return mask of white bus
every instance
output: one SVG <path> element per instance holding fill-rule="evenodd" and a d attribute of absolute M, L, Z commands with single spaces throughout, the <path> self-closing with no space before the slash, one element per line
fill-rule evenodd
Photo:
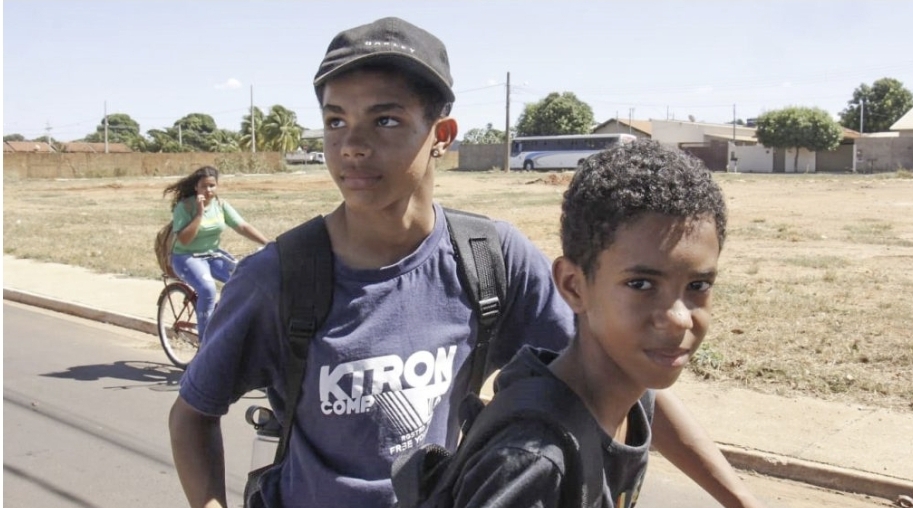
<path fill-rule="evenodd" d="M 513 138 L 511 146 L 510 168 L 530 170 L 537 169 L 574 169 L 585 159 L 594 153 L 607 149 L 619 143 L 624 143 L 633 141 L 637 138 L 630 134 L 589 134 L 581 135 L 534 136 Z"/>

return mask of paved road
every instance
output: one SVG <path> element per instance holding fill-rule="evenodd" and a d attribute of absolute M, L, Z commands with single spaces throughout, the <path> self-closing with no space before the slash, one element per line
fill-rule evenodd
<path fill-rule="evenodd" d="M 76 507 L 185 506 L 172 464 L 166 426 L 166 414 L 176 394 L 180 371 L 169 365 L 154 337 L 6 302 L 3 307 L 4 367 L 4 505 L 9 506 Z M 654 458 L 638 508 L 670 507 L 670 500 L 679 508 L 718 507 L 710 498 L 660 457 Z M 770 508 L 838 506 L 853 508 L 874 505 L 872 501 L 763 477 L 747 476 L 755 492 L 762 493 Z M 229 452 L 227 463 L 230 506 L 240 507 L 240 493 L 249 467 L 252 430 L 241 420 L 244 407 L 264 400 L 253 395 L 238 405 L 223 421 L 224 439 Z"/>
<path fill-rule="evenodd" d="M 186 506 L 172 463 L 166 421 L 168 409 L 175 398 L 180 371 L 169 365 L 154 337 L 4 302 L 3 310 L 4 364 L 3 416 L 4 420 L 4 506 L 80 507 Z M 227 458 L 228 479 L 232 506 L 240 506 L 240 495 L 250 460 L 252 431 L 243 421 L 244 403 L 222 421 L 226 446 L 236 451 Z"/>

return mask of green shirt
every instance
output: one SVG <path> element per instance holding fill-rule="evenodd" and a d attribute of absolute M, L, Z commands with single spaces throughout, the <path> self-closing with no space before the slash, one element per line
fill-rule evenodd
<path fill-rule="evenodd" d="M 216 198 L 204 209 L 203 216 L 195 238 L 188 244 L 183 244 L 177 238 L 174 243 L 173 254 L 188 254 L 206 252 L 219 249 L 221 233 L 227 226 L 234 228 L 244 224 L 244 220 L 238 213 L 227 201 Z M 196 212 L 196 197 L 190 197 L 185 199 L 173 209 L 173 229 L 177 234 L 192 221 Z"/>

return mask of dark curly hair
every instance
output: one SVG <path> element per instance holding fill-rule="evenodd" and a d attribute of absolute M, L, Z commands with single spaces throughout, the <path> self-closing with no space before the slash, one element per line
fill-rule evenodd
<path fill-rule="evenodd" d="M 169 193 L 173 193 L 171 205 L 172 211 L 175 206 L 187 197 L 196 196 L 196 185 L 202 178 L 215 177 L 218 182 L 219 176 L 219 171 L 215 168 L 211 166 L 204 166 L 199 168 L 189 175 L 166 187 L 163 192 L 163 197 L 167 196 Z"/>
<path fill-rule="evenodd" d="M 648 213 L 655 213 L 684 218 L 708 216 L 714 220 L 719 244 L 722 249 L 726 234 L 726 208 L 721 189 L 714 181 L 710 172 L 701 161 L 676 149 L 668 148 L 653 140 L 636 140 L 590 156 L 579 167 L 564 195 L 561 220 L 561 236 L 563 255 L 582 268 L 588 279 L 596 275 L 598 255 L 613 243 L 618 229 Z"/>

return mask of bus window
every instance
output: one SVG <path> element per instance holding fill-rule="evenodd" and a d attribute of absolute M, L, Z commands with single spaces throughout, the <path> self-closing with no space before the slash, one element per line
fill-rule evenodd
<path fill-rule="evenodd" d="M 522 150 L 522 143 L 515 141 L 512 143 L 511 152 L 511 156 L 514 157 L 518 155 Z"/>

